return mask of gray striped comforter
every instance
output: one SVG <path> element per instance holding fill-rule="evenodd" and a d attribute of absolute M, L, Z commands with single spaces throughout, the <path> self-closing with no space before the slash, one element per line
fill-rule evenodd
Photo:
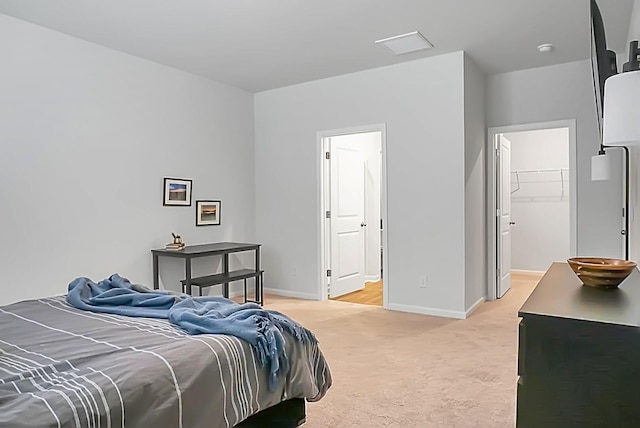
<path fill-rule="evenodd" d="M 291 368 L 274 393 L 267 390 L 267 372 L 258 366 L 254 352 L 248 344 L 234 337 L 221 335 L 188 335 L 165 320 L 127 317 L 81 311 L 68 305 L 62 296 L 38 300 L 22 302 L 0 308 L 0 427 L 140 427 L 167 428 L 230 427 L 263 409 L 290 398 L 305 397 L 309 401 L 319 401 L 331 385 L 331 376 L 327 365 L 317 345 L 302 345 L 288 336 L 286 350 Z"/>

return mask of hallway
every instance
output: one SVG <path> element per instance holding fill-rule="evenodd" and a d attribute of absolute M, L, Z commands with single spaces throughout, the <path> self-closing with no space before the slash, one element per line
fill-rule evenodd
<path fill-rule="evenodd" d="M 364 289 L 354 292 L 332 299 L 331 300 L 354 303 L 377 306 L 383 306 L 383 278 L 376 282 L 367 282 Z"/>

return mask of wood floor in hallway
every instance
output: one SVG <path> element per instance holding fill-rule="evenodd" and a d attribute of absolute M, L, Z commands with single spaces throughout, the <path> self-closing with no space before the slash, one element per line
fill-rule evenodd
<path fill-rule="evenodd" d="M 541 279 L 545 272 L 527 271 L 511 271 L 512 286 L 525 287 L 533 289 Z"/>
<path fill-rule="evenodd" d="M 383 306 L 383 279 L 381 279 L 376 282 L 367 282 L 364 289 L 354 292 L 332 299 L 332 300 L 377 306 Z"/>

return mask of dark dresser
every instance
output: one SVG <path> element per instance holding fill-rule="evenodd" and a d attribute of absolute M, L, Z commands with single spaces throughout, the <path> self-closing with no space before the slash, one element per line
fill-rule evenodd
<path fill-rule="evenodd" d="M 603 428 L 640 427 L 640 273 L 637 269 L 615 290 L 603 290 L 584 286 L 566 263 L 554 263 L 547 272 L 520 310 L 518 366 L 517 405 L 516 426 L 520 428 L 578 428 L 599 427 Z"/>

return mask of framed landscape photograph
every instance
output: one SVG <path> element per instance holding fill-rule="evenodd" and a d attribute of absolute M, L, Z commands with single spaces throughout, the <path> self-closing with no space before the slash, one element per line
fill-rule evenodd
<path fill-rule="evenodd" d="M 220 225 L 220 215 L 221 201 L 211 200 L 196 200 L 196 226 L 216 225 Z"/>
<path fill-rule="evenodd" d="M 192 180 L 188 179 L 164 178 L 163 195 L 163 206 L 191 206 L 192 184 Z"/>

